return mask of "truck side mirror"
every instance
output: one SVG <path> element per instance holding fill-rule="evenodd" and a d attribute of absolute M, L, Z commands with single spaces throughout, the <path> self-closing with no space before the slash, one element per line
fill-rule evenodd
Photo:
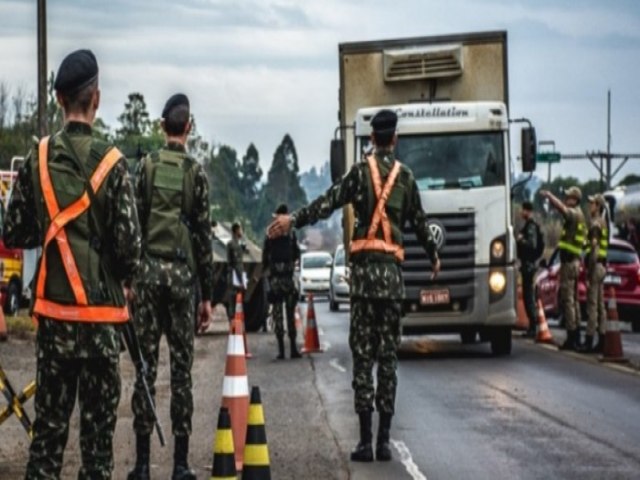
<path fill-rule="evenodd" d="M 521 132 L 521 150 L 522 168 L 523 172 L 533 172 L 536 168 L 536 153 L 537 155 L 536 147 L 537 145 L 535 128 L 531 127 L 524 127 Z"/>
<path fill-rule="evenodd" d="M 335 139 L 331 141 L 330 156 L 330 166 L 332 183 L 335 183 L 344 176 L 346 170 L 345 147 L 345 143 L 343 139 Z"/>

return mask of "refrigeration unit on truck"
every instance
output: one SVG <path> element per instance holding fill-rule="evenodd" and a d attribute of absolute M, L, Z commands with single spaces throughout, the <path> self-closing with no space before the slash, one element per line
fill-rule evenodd
<path fill-rule="evenodd" d="M 488 32 L 434 37 L 343 44 L 339 45 L 340 77 L 338 137 L 332 142 L 331 155 L 332 174 L 334 181 L 370 151 L 371 119 L 381 108 L 391 109 L 398 114 L 396 157 L 413 171 L 420 193 L 422 204 L 430 220 L 429 228 L 437 241 L 441 260 L 441 272 L 435 281 L 430 280 L 430 263 L 413 233 L 405 226 L 405 259 L 402 267 L 406 293 L 402 326 L 404 334 L 439 333 L 460 333 L 463 342 L 490 341 L 493 354 L 503 355 L 511 352 L 511 330 L 516 320 L 516 281 L 517 277 L 515 241 L 511 217 L 511 165 L 509 151 L 507 32 Z M 524 172 L 535 169 L 535 132 L 530 126 L 523 129 L 521 154 Z M 354 219 L 348 208 L 344 215 L 345 243 L 349 243 Z"/>

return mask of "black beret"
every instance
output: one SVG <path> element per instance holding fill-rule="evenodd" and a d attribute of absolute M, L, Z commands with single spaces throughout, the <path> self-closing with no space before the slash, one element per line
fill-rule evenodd
<path fill-rule="evenodd" d="M 190 106 L 189 101 L 187 96 L 181 93 L 177 93 L 170 97 L 167 101 L 162 112 L 162 118 L 166 118 L 171 111 L 173 109 L 179 106 L 186 106 L 188 110 Z"/>
<path fill-rule="evenodd" d="M 370 123 L 374 131 L 380 133 L 385 133 L 397 130 L 396 129 L 398 118 L 396 113 L 392 111 L 387 109 L 383 109 L 376 113 L 376 114 L 372 119 Z"/>
<path fill-rule="evenodd" d="M 280 204 L 277 208 L 275 212 L 276 214 L 280 215 L 287 214 L 288 212 L 288 208 L 286 204 Z"/>
<path fill-rule="evenodd" d="M 60 65 L 54 84 L 54 88 L 57 92 L 64 93 L 72 93 L 86 86 L 98 77 L 98 65 L 94 54 L 89 50 L 84 49 L 75 51 L 66 56 Z"/>
<path fill-rule="evenodd" d="M 522 209 L 524 210 L 533 211 L 533 203 L 529 201 L 524 201 L 522 204 Z"/>

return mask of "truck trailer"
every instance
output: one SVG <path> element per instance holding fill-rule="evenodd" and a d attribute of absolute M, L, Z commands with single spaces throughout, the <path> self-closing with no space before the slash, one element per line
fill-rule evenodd
<path fill-rule="evenodd" d="M 490 341 L 493 354 L 506 356 L 511 350 L 511 332 L 516 320 L 517 271 L 515 241 L 511 216 L 511 185 L 512 169 L 509 151 L 507 32 L 492 32 L 340 44 L 339 126 L 331 148 L 331 166 L 334 181 L 370 151 L 371 119 L 382 108 L 391 109 L 398 114 L 396 157 L 412 169 L 419 188 L 422 204 L 430 220 L 429 227 L 437 243 L 441 260 L 441 273 L 434 281 L 430 280 L 430 263 L 413 233 L 404 226 L 405 259 L 402 266 L 406 295 L 403 305 L 402 334 L 459 333 L 463 342 Z M 535 133 L 531 125 L 523 130 L 522 143 L 523 172 L 535 169 Z M 345 245 L 347 252 L 353 224 L 353 213 L 347 208 L 344 217 Z"/>

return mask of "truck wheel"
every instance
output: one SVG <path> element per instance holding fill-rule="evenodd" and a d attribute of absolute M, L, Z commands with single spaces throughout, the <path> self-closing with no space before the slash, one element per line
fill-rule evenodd
<path fill-rule="evenodd" d="M 512 338 L 511 329 L 508 327 L 501 327 L 499 328 L 495 328 L 491 335 L 490 344 L 491 342 L 491 350 L 494 356 L 501 356 L 510 355 L 512 346 Z"/>
<path fill-rule="evenodd" d="M 253 294 L 250 299 L 245 299 L 245 326 L 247 331 L 254 332 L 259 330 L 261 326 L 265 323 L 268 315 L 268 304 L 263 280 L 261 279 L 254 289 Z"/>
<path fill-rule="evenodd" d="M 9 315 L 13 315 L 17 313 L 20 305 L 20 284 L 14 280 L 9 283 L 7 290 L 5 303 L 4 308 L 4 312 Z"/>

